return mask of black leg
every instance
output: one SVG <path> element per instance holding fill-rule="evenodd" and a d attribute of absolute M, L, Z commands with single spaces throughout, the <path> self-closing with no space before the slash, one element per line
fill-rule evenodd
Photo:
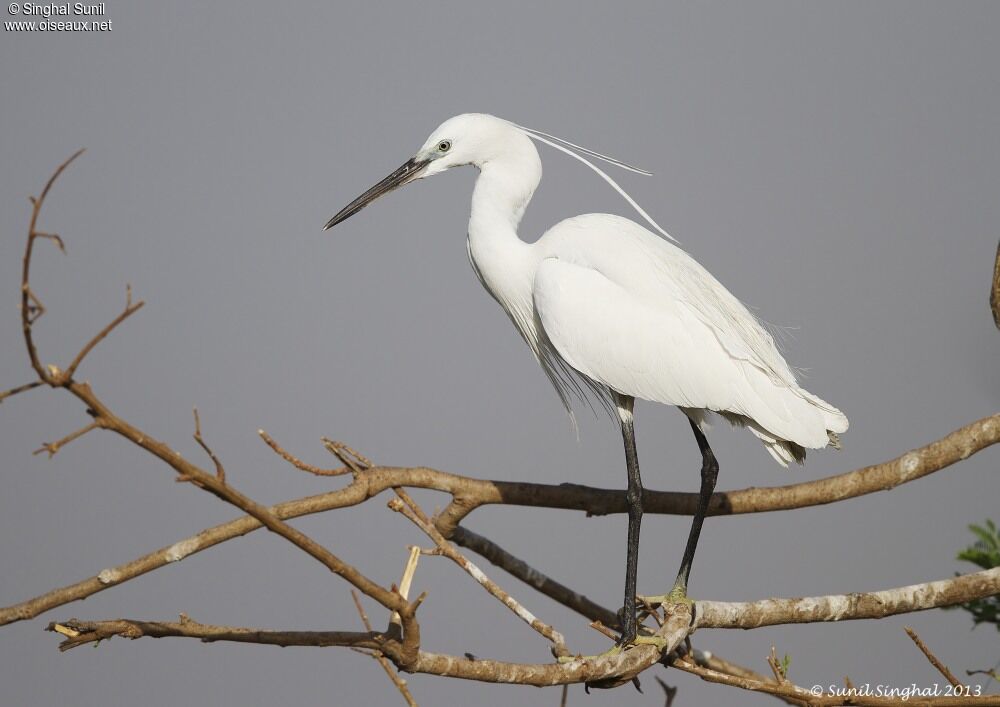
<path fill-rule="evenodd" d="M 635 604 L 639 539 L 642 514 L 642 499 L 643 491 L 637 457 L 633 423 L 633 411 L 634 397 L 618 395 L 616 398 L 624 443 L 628 476 L 626 499 L 628 506 L 628 536 L 624 604 L 619 616 L 623 631 L 617 645 L 624 646 L 633 643 L 637 635 L 636 608 Z"/>
<path fill-rule="evenodd" d="M 682 561 L 672 592 L 675 596 L 686 597 L 687 586 L 695 552 L 709 502 L 715 488 L 719 469 L 719 465 L 705 436 L 693 421 L 689 421 L 702 454 L 703 462 L 701 472 L 701 483 L 699 499 L 696 513 L 693 519 Z"/>

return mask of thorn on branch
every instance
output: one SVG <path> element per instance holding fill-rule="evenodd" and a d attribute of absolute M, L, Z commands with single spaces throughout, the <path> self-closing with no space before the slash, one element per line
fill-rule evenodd
<path fill-rule="evenodd" d="M 266 432 L 262 429 L 258 429 L 258 434 L 265 443 L 277 454 L 295 468 L 318 476 L 337 476 L 349 473 L 353 470 L 345 466 L 333 469 L 325 469 L 304 462 L 283 448 Z"/>
<path fill-rule="evenodd" d="M 216 476 L 220 482 L 225 483 L 225 471 L 221 462 L 204 440 L 201 433 L 200 420 L 198 410 L 194 406 L 193 411 L 195 426 L 193 437 L 214 463 L 216 470 Z"/>
<path fill-rule="evenodd" d="M 32 453 L 36 455 L 47 452 L 50 459 L 64 446 L 93 430 L 102 426 L 101 420 L 94 420 L 90 424 L 64 437 L 57 441 L 44 443 L 41 447 Z"/>

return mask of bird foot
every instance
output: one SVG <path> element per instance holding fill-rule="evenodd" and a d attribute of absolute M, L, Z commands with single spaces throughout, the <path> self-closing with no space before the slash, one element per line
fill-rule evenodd
<path fill-rule="evenodd" d="M 654 635 L 644 636 L 638 636 L 633 640 L 633 645 L 652 645 L 656 647 L 658 651 L 662 653 L 664 651 L 668 644 L 667 640 L 660 636 Z"/>

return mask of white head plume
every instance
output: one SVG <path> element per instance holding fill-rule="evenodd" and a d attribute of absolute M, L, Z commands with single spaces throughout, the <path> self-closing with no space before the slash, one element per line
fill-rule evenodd
<path fill-rule="evenodd" d="M 614 179 L 601 169 L 576 151 L 616 166 L 626 170 L 647 176 L 651 176 L 652 172 L 639 168 L 612 157 L 594 151 L 553 135 L 507 121 L 530 138 L 548 145 L 566 154 L 583 163 L 596 173 L 605 181 L 630 204 L 641 217 L 661 234 L 671 241 L 678 242 L 657 223 Z"/>

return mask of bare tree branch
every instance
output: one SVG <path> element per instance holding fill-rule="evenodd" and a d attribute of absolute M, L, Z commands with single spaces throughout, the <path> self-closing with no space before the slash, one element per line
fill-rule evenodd
<path fill-rule="evenodd" d="M 387 634 L 363 632 L 321 631 L 273 631 L 251 628 L 205 625 L 183 617 L 181 622 L 158 622 L 124 619 L 101 621 L 83 621 L 75 619 L 50 624 L 48 629 L 66 637 L 59 649 L 64 650 L 118 636 L 132 639 L 173 637 L 194 638 L 207 642 L 228 641 L 283 646 L 349 646 L 382 652 L 404 671 L 488 682 L 526 684 L 540 687 L 583 682 L 588 682 L 594 687 L 610 687 L 627 682 L 660 659 L 660 652 L 653 646 L 645 645 L 612 655 L 577 659 L 565 663 L 525 664 L 469 658 L 419 651 L 415 661 L 402 665 L 403 649 Z M 668 651 L 673 650 L 688 634 L 691 616 L 686 606 L 680 606 L 658 633 L 666 643 Z"/>
<path fill-rule="evenodd" d="M 67 382 L 71 380 L 79 366 L 94 347 L 110 334 L 116 328 L 145 305 L 145 301 L 140 301 L 132 304 L 131 286 L 127 286 L 126 305 L 122 312 L 91 339 L 79 352 L 65 371 L 59 378 Z"/>
<path fill-rule="evenodd" d="M 101 423 L 98 419 L 60 439 L 55 442 L 44 443 L 41 447 L 32 453 L 36 455 L 47 452 L 50 459 L 64 446 L 93 430 L 101 427 Z"/>
<path fill-rule="evenodd" d="M 451 539 L 458 545 L 473 551 L 538 591 L 593 621 L 598 621 L 611 628 L 618 628 L 619 624 L 617 614 L 549 577 L 508 552 L 492 541 L 459 525 L 453 532 Z"/>
<path fill-rule="evenodd" d="M 949 682 L 952 686 L 957 688 L 961 686 L 960 682 L 951 672 L 930 650 L 911 627 L 906 626 L 904 630 L 929 661 Z"/>
<path fill-rule="evenodd" d="M 206 472 L 163 443 L 119 417 L 96 395 L 88 383 L 74 380 L 73 373 L 89 352 L 113 329 L 141 307 L 142 303 L 131 303 L 131 288 L 127 287 L 127 299 L 124 311 L 84 346 L 64 373 L 54 366 L 42 367 L 33 338 L 33 321 L 29 308 L 31 301 L 37 301 L 30 288 L 30 266 L 34 241 L 39 237 L 36 225 L 44 200 L 56 178 L 81 153 L 77 153 L 58 168 L 37 199 L 32 200 L 33 207 L 22 271 L 22 331 L 32 364 L 41 381 L 55 388 L 65 389 L 82 402 L 97 426 L 113 431 L 170 466 L 179 476 L 249 514 L 270 530 L 283 537 L 388 609 L 398 612 L 404 625 L 403 640 L 398 658 L 405 664 L 414 660 L 419 644 L 419 627 L 414 616 L 419 602 L 410 603 L 397 593 L 381 587 L 308 536 L 273 515 L 267 508 L 234 489 L 221 478 Z"/>
<path fill-rule="evenodd" d="M 181 637 L 196 638 L 206 643 L 220 641 L 282 646 L 311 646 L 315 647 L 352 646 L 376 650 L 382 650 L 383 635 L 371 632 L 307 631 L 270 631 L 262 629 L 207 625 L 183 617 L 180 622 L 156 622 L 121 619 L 106 621 L 82 621 L 75 619 L 51 624 L 45 629 L 66 636 L 59 648 L 64 651 L 89 643 L 94 643 L 117 636 L 133 639 L 144 637 Z"/>
<path fill-rule="evenodd" d="M 45 385 L 43 381 L 32 381 L 32 382 L 12 388 L 8 390 L 0 392 L 0 402 L 7 398 L 32 389 Z"/>
<path fill-rule="evenodd" d="M 282 447 L 266 432 L 261 428 L 257 433 L 271 449 L 294 467 L 300 470 L 319 476 L 336 476 L 350 473 L 351 470 L 345 467 L 333 469 L 326 469 L 305 463 L 287 451 Z"/>
<path fill-rule="evenodd" d="M 451 494 L 470 510 L 488 504 L 527 505 L 608 512 L 617 505 L 625 510 L 621 492 L 574 485 L 549 485 L 482 480 L 421 467 L 372 467 L 344 489 L 278 504 L 269 509 L 276 517 L 284 520 L 355 505 L 394 487 L 433 489 Z M 711 508 L 718 514 L 762 512 L 829 503 L 891 488 L 950 465 L 1000 441 L 1000 413 L 969 423 L 939 440 L 887 462 L 811 482 L 780 487 L 746 489 L 714 494 Z M 78 600 L 259 528 L 263 524 L 251 517 L 243 517 L 205 530 L 196 535 L 79 582 L 53 590 L 32 599 L 0 609 L 0 625 L 32 618 L 55 607 Z M 644 490 L 646 513 L 692 514 L 698 494 Z M 574 591 L 559 592 L 549 583 L 539 583 L 538 590 L 590 618 L 612 626 L 617 622 L 593 612 L 595 605 L 587 601 L 565 601 Z M 444 521 L 444 512 L 434 522 L 444 537 L 454 531 L 453 518 Z M 796 505 L 788 505 L 785 492 L 796 499 Z M 186 551 L 179 556 L 170 550 L 180 547 Z"/>
<path fill-rule="evenodd" d="M 35 240 L 40 237 L 37 227 L 38 218 L 42 207 L 53 185 L 67 167 L 83 153 L 81 148 L 60 165 L 46 183 L 39 196 L 30 198 L 32 209 L 25 252 L 22 263 L 22 291 L 21 304 L 22 330 L 32 366 L 41 382 L 52 385 L 53 377 L 42 364 L 38 356 L 31 329 L 33 324 L 45 310 L 29 286 L 31 262 Z M 65 249 L 60 238 L 57 242 L 64 253 Z"/>
<path fill-rule="evenodd" d="M 203 439 L 201 431 L 200 418 L 196 406 L 193 411 L 195 426 L 193 437 L 206 453 L 215 465 L 217 478 L 220 482 L 225 483 L 225 470 L 221 462 L 212 450 Z"/>
<path fill-rule="evenodd" d="M 656 663 L 673 664 L 710 681 L 768 693 L 793 704 L 828 705 L 844 703 L 843 695 L 809 693 L 789 681 L 772 648 L 772 680 L 725 662 L 671 656 L 683 642 L 691 655 L 689 635 L 699 628 L 754 628 L 780 624 L 873 618 L 955 604 L 1000 593 L 1000 568 L 939 581 L 869 593 L 743 602 L 703 601 L 663 606 L 663 616 L 649 605 L 646 612 L 658 622 L 651 642 L 595 657 L 569 657 L 562 635 L 536 618 L 466 558 L 448 540 L 474 550 L 538 590 L 594 620 L 597 628 L 617 623 L 617 616 L 527 565 L 491 541 L 458 526 L 476 507 L 497 504 L 580 510 L 594 516 L 626 511 L 622 492 L 569 484 L 551 485 L 479 480 L 425 468 L 378 467 L 347 445 L 324 438 L 324 444 L 345 466 L 327 470 L 304 463 L 261 431 L 262 439 L 294 468 L 324 476 L 352 474 L 348 487 L 267 508 L 228 485 L 221 461 L 203 439 L 196 408 L 194 438 L 216 466 L 213 475 L 114 413 L 87 384 L 74 379 L 78 367 L 100 342 L 144 304 L 133 302 L 129 285 L 124 310 L 85 344 L 64 371 L 54 364 L 43 364 L 33 338 L 33 324 L 47 311 L 29 283 L 34 241 L 51 240 L 65 252 L 62 237 L 36 229 L 45 199 L 56 179 L 80 153 L 75 154 L 57 169 L 33 204 L 22 271 L 21 318 L 25 345 L 38 380 L 0 393 L 0 399 L 43 385 L 64 389 L 84 404 L 92 423 L 40 449 L 54 455 L 61 447 L 96 428 L 109 429 L 167 464 L 178 476 L 249 514 L 88 579 L 0 611 L 0 624 L 22 620 L 59 605 L 82 598 L 263 526 L 281 536 L 392 612 L 386 632 L 373 631 L 355 590 L 351 590 L 366 632 L 277 631 L 199 624 L 182 614 L 179 622 L 69 620 L 49 625 L 49 630 L 63 635 L 62 650 L 114 637 L 179 637 L 275 645 L 344 646 L 378 659 L 408 704 L 416 703 L 389 661 L 399 670 L 481 681 L 543 686 L 584 682 L 588 687 L 611 688 L 627 683 Z M 382 587 L 286 521 L 292 517 L 360 504 L 391 487 L 400 498 L 389 506 L 405 515 L 434 541 L 437 553 L 449 557 L 529 625 L 552 642 L 554 655 L 565 659 L 553 664 L 512 663 L 422 651 L 416 612 L 425 595 L 411 602 L 407 596 L 420 551 L 413 547 L 399 589 Z M 788 486 L 717 493 L 712 496 L 709 515 L 726 515 L 790 509 L 829 503 L 891 488 L 944 468 L 1000 441 L 999 413 L 970 424 L 933 443 L 886 462 L 825 479 Z M 698 494 L 646 492 L 647 510 L 652 513 L 693 514 Z M 416 504 L 403 487 L 434 489 L 452 497 L 445 509 L 432 519 Z M 998 704 L 997 696 L 923 700 L 923 704 Z M 929 659 L 956 688 L 960 684 L 911 630 L 907 631 Z M 850 704 L 880 706 L 897 702 L 851 695 Z"/>
<path fill-rule="evenodd" d="M 773 679 L 764 676 L 746 667 L 725 660 L 708 651 L 694 650 L 692 656 L 697 665 L 722 673 L 737 677 L 765 683 L 770 682 L 776 684 Z M 784 695 L 773 695 L 779 700 L 792 705 L 803 705 L 803 701 Z M 676 664 L 672 664 L 672 667 L 681 667 Z"/>
<path fill-rule="evenodd" d="M 775 598 L 749 602 L 695 601 L 696 628 L 733 628 L 748 629 L 785 624 L 884 618 L 888 616 L 954 605 L 1000 593 L 1000 567 L 946 579 L 874 592 L 786 599 Z"/>
<path fill-rule="evenodd" d="M 851 697 L 825 693 L 819 695 L 789 682 L 779 683 L 724 673 L 698 664 L 686 658 L 680 658 L 672 662 L 672 667 L 697 675 L 706 681 L 755 692 L 770 694 L 795 704 L 808 705 L 812 707 L 831 707 L 837 705 L 854 705 L 858 707 L 898 707 L 912 702 L 894 697 L 867 696 L 857 691 Z M 969 696 L 923 697 L 912 703 L 933 707 L 960 707 L 964 705 L 998 705 L 998 695 Z"/>

